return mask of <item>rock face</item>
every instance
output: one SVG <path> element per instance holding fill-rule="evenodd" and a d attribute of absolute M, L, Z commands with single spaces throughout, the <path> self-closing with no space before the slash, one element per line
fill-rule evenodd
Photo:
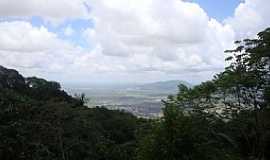
<path fill-rule="evenodd" d="M 11 90 L 15 93 L 26 96 L 32 99 L 40 101 L 63 101 L 71 103 L 75 105 L 75 106 L 81 103 L 80 101 L 67 94 L 64 90 L 61 90 L 61 85 L 57 82 L 51 81 L 47 81 L 47 80 L 35 77 L 31 77 L 27 78 L 23 77 L 19 72 L 13 69 L 8 69 L 0 65 L 0 93 L 3 91 L 4 94 L 6 91 Z M 2 97 L 0 95 L 0 102 L 1 104 L 1 99 Z"/>
<path fill-rule="evenodd" d="M 0 66 L 0 89 L 6 88 L 11 89 L 22 89 L 26 87 L 25 80 L 23 76 L 19 74 L 16 70 L 10 69 L 8 69 L 2 66 Z"/>

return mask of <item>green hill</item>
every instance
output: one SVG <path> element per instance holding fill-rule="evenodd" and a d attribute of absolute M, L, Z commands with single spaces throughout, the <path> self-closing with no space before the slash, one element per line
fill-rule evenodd
<path fill-rule="evenodd" d="M 86 159 L 99 160 L 106 159 L 115 160 L 128 159 L 135 154 L 135 132 L 137 125 L 141 123 L 137 118 L 130 114 L 119 111 L 111 111 L 104 108 L 96 108 L 90 109 L 85 106 L 82 98 L 76 98 L 69 96 L 66 92 L 62 90 L 59 83 L 47 81 L 36 77 L 26 78 L 21 75 L 16 71 L 0 66 L 0 160 L 68 160 Z"/>

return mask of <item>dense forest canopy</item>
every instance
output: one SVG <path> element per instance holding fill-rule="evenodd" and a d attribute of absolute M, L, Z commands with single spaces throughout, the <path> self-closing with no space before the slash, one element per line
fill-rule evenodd
<path fill-rule="evenodd" d="M 150 120 L 137 118 L 131 114 L 120 111 L 111 111 L 102 107 L 90 108 L 84 106 L 84 95 L 75 98 L 68 95 L 57 82 L 51 82 L 35 77 L 25 78 L 16 71 L 0 67 L 0 159 L 7 160 L 75 160 L 79 159 L 104 160 L 202 160 L 247 160 L 266 160 L 270 159 L 270 54 L 270 28 L 258 33 L 258 38 L 235 41 L 236 49 L 226 51 L 233 55 L 225 59 L 230 63 L 224 72 L 217 74 L 213 80 L 204 82 L 197 86 L 191 88 L 180 84 L 178 94 L 169 96 L 164 102 L 163 118 Z"/>
<path fill-rule="evenodd" d="M 138 154 L 140 159 L 170 159 L 174 160 L 179 159 L 231 159 L 260 159 L 258 160 L 270 159 L 270 112 L 269 108 L 270 66 L 270 28 L 264 31 L 259 33 L 257 39 L 246 39 L 242 41 L 236 41 L 236 49 L 225 51 L 234 55 L 225 59 L 231 63 L 222 73 L 216 75 L 213 80 L 201 83 L 200 85 L 190 88 L 183 85 L 179 85 L 179 93 L 175 96 L 169 96 L 167 101 L 165 101 L 164 116 L 147 136 L 142 141 L 140 145 Z"/>

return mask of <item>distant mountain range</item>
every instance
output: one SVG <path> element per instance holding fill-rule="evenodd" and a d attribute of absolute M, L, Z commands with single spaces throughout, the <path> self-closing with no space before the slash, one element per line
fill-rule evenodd
<path fill-rule="evenodd" d="M 142 90 L 153 91 L 160 92 L 158 91 L 165 92 L 172 92 L 174 93 L 178 91 L 178 85 L 183 84 L 189 87 L 193 86 L 189 83 L 185 81 L 177 80 L 171 80 L 169 81 L 162 81 L 151 83 L 149 83 L 137 86 L 137 89 Z"/>
<path fill-rule="evenodd" d="M 103 84 L 105 85 L 97 84 L 92 84 L 86 85 L 88 84 L 82 85 L 66 85 L 65 87 L 68 91 L 72 90 L 78 92 L 82 91 L 80 92 L 92 91 L 97 93 L 97 91 L 100 92 L 117 91 L 128 91 L 145 92 L 164 93 L 176 93 L 178 90 L 178 86 L 181 84 L 183 84 L 189 87 L 192 87 L 193 85 L 185 81 L 179 80 L 170 80 L 168 81 L 159 81 L 151 83 L 139 84 Z"/>

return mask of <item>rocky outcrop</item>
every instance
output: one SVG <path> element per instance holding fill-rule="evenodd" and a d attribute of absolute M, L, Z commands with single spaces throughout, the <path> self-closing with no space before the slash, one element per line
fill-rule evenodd
<path fill-rule="evenodd" d="M 42 101 L 63 101 L 75 104 L 77 105 L 81 102 L 69 95 L 63 90 L 61 90 L 61 85 L 57 82 L 52 81 L 48 81 L 44 79 L 35 77 L 31 77 L 27 78 L 23 77 L 19 72 L 13 69 L 8 69 L 0 65 L 0 94 L 2 90 L 4 94 L 7 90 L 11 90 L 15 93 L 26 96 L 32 99 Z M 0 97 L 0 103 L 1 101 L 1 95 Z"/>
<path fill-rule="evenodd" d="M 10 69 L 8 69 L 2 66 L 0 66 L 0 89 L 6 88 L 11 89 L 22 89 L 26 87 L 25 80 L 23 76 L 19 74 L 16 70 Z"/>

